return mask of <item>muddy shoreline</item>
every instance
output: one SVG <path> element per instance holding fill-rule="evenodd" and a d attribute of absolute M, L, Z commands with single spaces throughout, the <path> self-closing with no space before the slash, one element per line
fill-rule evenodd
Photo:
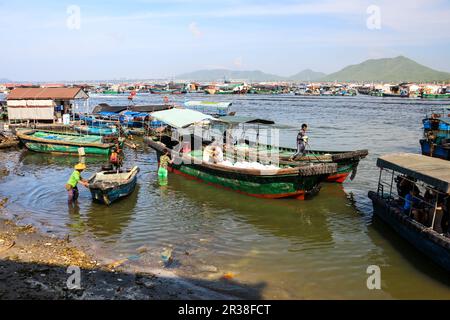
<path fill-rule="evenodd" d="M 121 267 L 122 261 L 106 264 L 98 261 L 87 253 L 80 245 L 75 244 L 68 238 L 60 239 L 42 234 L 32 225 L 19 226 L 12 220 L 8 220 L 0 217 L 0 300 L 17 299 L 128 299 L 219 299 L 262 298 L 256 294 L 248 294 L 252 291 L 226 279 L 215 281 L 184 278 L 176 275 L 172 271 L 163 269 L 156 269 L 151 272 L 132 272 Z M 68 273 L 68 266 L 75 266 L 80 268 L 80 286 L 76 288 L 76 282 L 70 281 L 75 288 L 67 286 L 68 279 L 75 273 Z"/>

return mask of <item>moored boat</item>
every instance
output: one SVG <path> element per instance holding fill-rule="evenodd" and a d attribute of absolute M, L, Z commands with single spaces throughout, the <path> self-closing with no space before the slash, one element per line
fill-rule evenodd
<path fill-rule="evenodd" d="M 368 150 L 339 151 L 319 150 L 305 150 L 304 156 L 291 160 L 291 157 L 296 153 L 296 149 L 287 147 L 266 145 L 261 143 L 249 143 L 236 145 L 235 148 L 240 149 L 246 148 L 246 155 L 258 156 L 258 154 L 264 154 L 270 151 L 272 157 L 276 155 L 280 164 L 294 167 L 302 163 L 335 163 L 337 166 L 337 172 L 330 174 L 327 178 L 327 182 L 343 183 L 351 174 L 351 181 L 356 175 L 359 163 L 362 159 L 366 158 L 368 154 Z M 228 124 L 227 130 L 238 128 L 243 128 L 243 131 L 248 130 L 258 131 L 264 128 L 272 128 L 281 130 L 294 128 L 288 126 L 275 124 L 275 122 L 268 120 L 250 117 L 242 117 L 238 116 L 232 117 L 227 116 L 220 119 L 219 127 L 223 122 Z"/>
<path fill-rule="evenodd" d="M 117 172 L 113 170 L 109 171 L 102 171 L 95 174 L 88 180 L 90 190 L 93 200 L 109 205 L 115 201 L 131 194 L 135 189 L 137 181 L 137 175 L 140 169 L 136 166 L 129 170 L 125 170 Z"/>
<path fill-rule="evenodd" d="M 441 158 L 441 159 L 450 160 L 450 114 L 446 114 L 432 113 L 431 115 L 426 117 L 423 121 L 424 129 L 424 137 L 420 141 L 421 146 L 422 154 L 427 156 Z"/>
<path fill-rule="evenodd" d="M 205 149 L 202 143 L 193 143 L 187 148 L 181 148 L 183 151 L 178 151 L 183 145 L 183 141 L 178 141 L 171 136 L 163 134 L 146 137 L 145 140 L 151 148 L 155 150 L 159 159 L 166 149 L 171 152 L 174 162 L 169 165 L 168 171 L 215 186 L 251 196 L 263 198 L 291 198 L 304 199 L 317 193 L 320 189 L 320 185 L 329 175 L 337 172 L 337 165 L 333 163 L 300 163 L 295 166 L 282 165 L 278 166 L 269 163 L 257 162 L 237 162 L 223 161 L 214 163 L 204 158 Z M 214 119 L 210 116 L 195 111 L 183 109 L 174 109 L 150 114 L 155 118 L 165 123 L 173 129 L 178 130 L 201 124 Z M 196 140 L 195 134 L 190 137 Z"/>
<path fill-rule="evenodd" d="M 304 163 L 296 167 L 281 167 L 275 168 L 271 166 L 254 168 L 239 168 L 218 163 L 218 164 L 202 161 L 203 150 L 191 151 L 181 155 L 162 142 L 148 137 L 146 140 L 149 146 L 156 151 L 158 160 L 165 149 L 170 151 L 175 162 L 169 166 L 168 171 L 218 187 L 230 190 L 247 195 L 262 198 L 278 199 L 283 198 L 294 198 L 303 200 L 318 193 L 320 189 L 320 185 L 330 174 L 334 174 L 337 170 L 337 165 L 332 163 L 326 164 L 308 164 Z"/>
<path fill-rule="evenodd" d="M 447 226 L 445 231 L 444 217 L 449 214 L 444 202 L 450 193 L 450 163 L 446 161 L 415 154 L 400 153 L 383 156 L 378 159 L 377 165 L 380 169 L 379 181 L 377 191 L 370 191 L 368 195 L 372 201 L 374 210 L 374 216 L 379 218 L 387 224 L 397 233 L 423 254 L 450 273 L 450 240 Z M 408 199 L 403 193 L 415 195 Z M 405 210 L 405 202 L 410 203 L 409 208 Z M 409 185 L 408 191 L 403 190 L 405 185 Z M 397 181 L 397 188 L 392 185 Z M 417 190 L 414 194 L 411 190 Z M 419 194 L 423 191 L 423 197 Z"/>
<path fill-rule="evenodd" d="M 61 153 L 74 154 L 78 155 L 80 152 L 80 148 L 83 148 L 85 154 L 98 155 L 109 155 L 112 149 L 116 144 L 110 139 L 105 143 L 105 137 L 90 135 L 83 135 L 72 133 L 67 133 L 39 130 L 17 130 L 17 136 L 28 149 L 36 152 L 53 153 Z M 123 138 L 116 138 L 117 142 L 123 145 Z"/>

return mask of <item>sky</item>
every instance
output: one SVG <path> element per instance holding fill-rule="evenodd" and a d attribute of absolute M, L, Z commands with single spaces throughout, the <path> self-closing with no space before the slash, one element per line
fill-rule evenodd
<path fill-rule="evenodd" d="M 356 64 L 368 59 L 391 57 L 403 55 L 434 69 L 450 72 L 450 0 L 444 0 L 306 0 L 302 1 L 288 0 L 271 1 L 263 0 L 192 0 L 64 1 L 8 1 L 0 0 L 0 77 L 16 81 L 34 81 L 172 78 L 182 73 L 203 69 L 259 70 L 288 77 L 306 68 L 327 73 L 334 72 L 350 64 Z"/>

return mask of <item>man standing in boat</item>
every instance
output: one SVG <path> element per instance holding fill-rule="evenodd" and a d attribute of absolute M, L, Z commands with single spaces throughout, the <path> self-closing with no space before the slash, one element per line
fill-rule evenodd
<path fill-rule="evenodd" d="M 308 124 L 302 124 L 301 129 L 298 134 L 297 137 L 297 151 L 291 158 L 291 160 L 294 160 L 295 158 L 303 156 L 305 152 L 305 145 L 307 142 L 308 138 L 306 134 L 308 126 L 306 125 Z"/>
<path fill-rule="evenodd" d="M 69 205 L 72 204 L 77 201 L 79 194 L 78 188 L 77 186 L 80 182 L 83 186 L 88 187 L 88 182 L 81 177 L 81 173 L 86 169 L 86 165 L 82 163 L 78 163 L 80 164 L 75 165 L 74 169 L 75 169 L 71 175 L 66 185 L 66 189 L 68 192 L 68 201 Z"/>

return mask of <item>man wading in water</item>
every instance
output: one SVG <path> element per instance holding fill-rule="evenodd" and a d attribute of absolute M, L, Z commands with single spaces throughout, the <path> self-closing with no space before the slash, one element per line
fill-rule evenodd
<path fill-rule="evenodd" d="M 81 163 L 77 164 L 74 168 L 75 169 L 71 175 L 66 185 L 66 188 L 68 192 L 68 205 L 72 204 L 77 201 L 79 193 L 78 190 L 77 185 L 79 181 L 83 186 L 88 187 L 88 182 L 85 180 L 81 178 L 81 173 L 86 169 L 86 165 Z"/>
<path fill-rule="evenodd" d="M 168 176 L 168 165 L 173 163 L 173 160 L 170 159 L 168 149 L 164 149 L 163 155 L 160 157 L 159 162 L 158 176 L 160 180 L 167 180 Z"/>
<path fill-rule="evenodd" d="M 304 155 L 305 153 L 305 144 L 307 143 L 308 137 L 306 136 L 306 132 L 308 127 L 307 124 L 302 124 L 301 129 L 297 136 L 297 151 L 290 159 L 291 161 L 298 157 L 300 157 Z"/>

